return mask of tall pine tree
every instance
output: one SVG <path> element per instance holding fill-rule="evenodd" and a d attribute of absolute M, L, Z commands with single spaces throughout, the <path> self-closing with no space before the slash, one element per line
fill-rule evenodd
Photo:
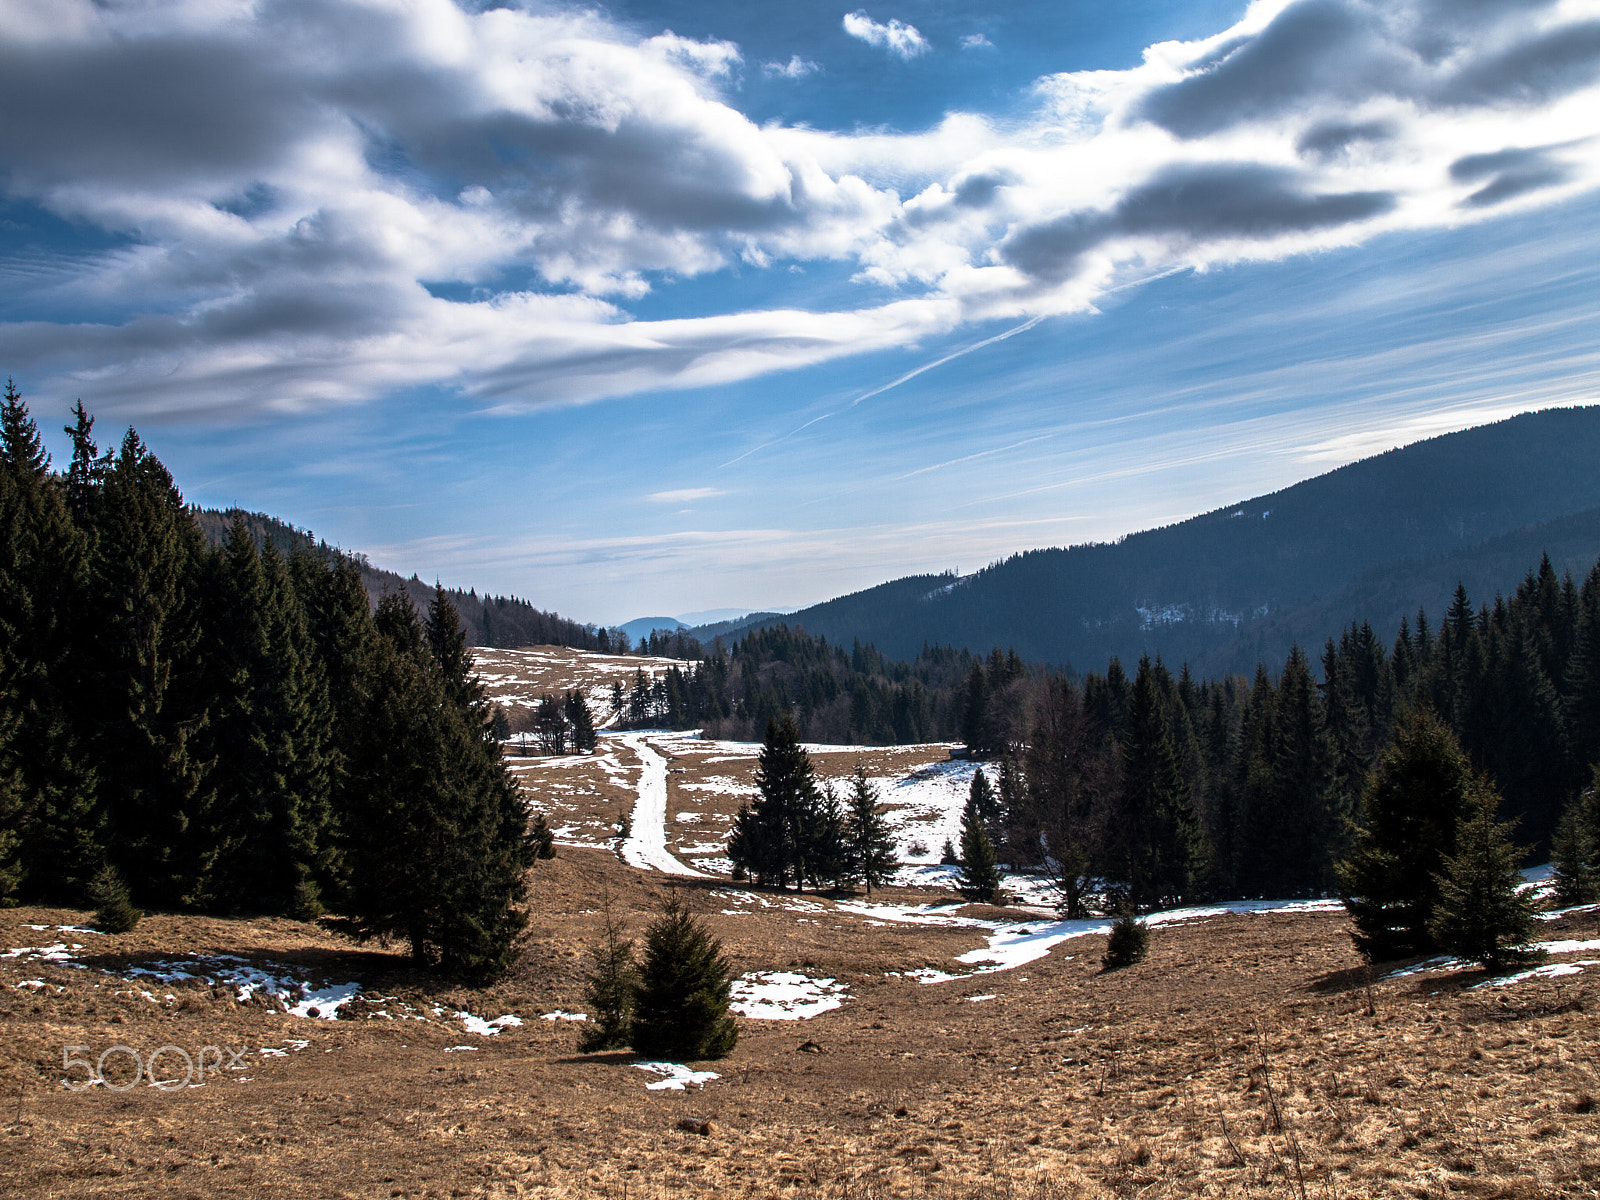
<path fill-rule="evenodd" d="M 98 778 L 87 743 L 93 733 L 78 716 L 90 682 L 84 669 L 90 660 L 83 644 L 89 564 L 87 537 L 74 523 L 63 479 L 53 474 L 38 429 L 16 389 L 8 381 L 0 407 L 0 639 L 0 692 L 7 695 L 13 729 L 8 756 L 15 806 L 5 826 L 16 856 L 15 882 L 25 896 L 62 903 L 79 903 L 106 851 L 107 833 L 98 795 Z"/>
<path fill-rule="evenodd" d="M 756 773 L 759 796 L 753 805 L 740 808 L 728 845 L 732 865 L 758 883 L 786 889 L 792 882 L 797 888 L 812 872 L 807 861 L 812 845 L 821 797 L 810 760 L 800 741 L 799 732 L 791 716 L 769 721 Z"/>
<path fill-rule="evenodd" d="M 97 503 L 89 619 L 93 681 L 84 700 L 109 828 L 110 860 L 130 886 L 135 901 L 156 907 L 200 904 L 218 852 L 212 840 L 213 764 L 202 745 L 212 699 L 202 681 L 199 573 L 203 555 L 200 532 L 170 475 L 130 428 L 105 476 Z"/>
<path fill-rule="evenodd" d="M 1112 853 L 1108 867 L 1126 890 L 1128 903 L 1136 909 L 1180 901 L 1191 895 L 1201 864 L 1197 823 L 1180 773 L 1155 666 L 1147 656 L 1142 660 L 1129 696 L 1125 732 L 1122 739 L 1122 785 L 1110 837 Z"/>
<path fill-rule="evenodd" d="M 480 686 L 465 671 L 464 639 L 447 598 L 436 596 L 425 630 L 404 592 L 385 597 L 379 606 L 373 671 L 360 746 L 351 767 L 350 807 L 345 822 L 351 908 L 357 933 L 367 936 L 396 933 L 408 937 L 415 960 L 473 982 L 492 979 L 503 973 L 513 959 L 515 939 L 527 920 L 516 904 L 525 896 L 524 873 L 534 854 L 524 837 L 528 817 L 515 781 L 508 774 L 488 730 Z"/>

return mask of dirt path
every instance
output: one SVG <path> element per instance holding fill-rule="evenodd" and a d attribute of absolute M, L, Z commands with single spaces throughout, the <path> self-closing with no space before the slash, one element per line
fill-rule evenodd
<path fill-rule="evenodd" d="M 667 850 L 665 828 L 667 797 L 667 760 L 647 743 L 643 733 L 627 733 L 618 739 L 631 748 L 642 763 L 637 799 L 631 821 L 631 834 L 622 847 L 622 858 L 629 865 L 640 869 L 657 870 L 670 875 L 705 878 L 704 874 L 685 865 Z"/>

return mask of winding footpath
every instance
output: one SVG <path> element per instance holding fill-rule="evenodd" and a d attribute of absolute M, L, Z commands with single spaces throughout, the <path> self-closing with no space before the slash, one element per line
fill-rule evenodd
<path fill-rule="evenodd" d="M 665 834 L 667 795 L 667 760 L 645 741 L 645 734 L 634 732 L 620 735 L 619 740 L 630 747 L 638 757 L 642 766 L 637 799 L 631 820 L 631 833 L 621 847 L 622 859 L 630 866 L 679 876 L 707 878 L 705 874 L 685 865 L 667 850 Z"/>

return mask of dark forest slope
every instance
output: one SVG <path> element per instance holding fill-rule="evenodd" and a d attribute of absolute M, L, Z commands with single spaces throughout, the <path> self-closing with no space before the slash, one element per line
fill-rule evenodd
<path fill-rule="evenodd" d="M 1115 654 L 1130 662 L 1146 651 L 1209 670 L 1252 670 L 1259 656 L 1279 661 L 1293 639 L 1316 644 L 1352 619 L 1388 629 L 1421 602 L 1436 612 L 1459 578 L 1477 595 L 1510 588 L 1547 547 L 1558 569 L 1588 570 L 1600 548 L 1600 454 L 1600 406 L 1527 414 L 1390 451 L 1273 493 L 1110 543 L 1024 552 L 970 576 L 911 576 L 817 605 L 783 619 L 835 641 L 868 640 L 889 656 L 909 659 L 926 643 L 961 645 L 980 655 L 993 646 L 1012 647 L 1025 659 L 1095 668 Z"/>
<path fill-rule="evenodd" d="M 591 650 L 610 650 L 613 646 L 612 632 L 576 622 L 539 609 L 515 597 L 479 595 L 473 590 L 446 589 L 446 593 L 456 607 L 469 645 L 503 647 L 548 644 Z M 339 552 L 309 533 L 265 514 L 201 509 L 195 511 L 196 520 L 207 538 L 218 545 L 224 540 L 235 512 L 239 512 L 259 544 L 269 539 L 283 555 L 300 546 L 326 558 Z M 352 555 L 360 567 L 363 583 L 374 605 L 386 593 L 406 591 L 419 610 L 425 611 L 435 593 L 434 587 L 421 581 L 415 574 L 408 580 L 397 573 L 372 566 L 363 554 Z"/>

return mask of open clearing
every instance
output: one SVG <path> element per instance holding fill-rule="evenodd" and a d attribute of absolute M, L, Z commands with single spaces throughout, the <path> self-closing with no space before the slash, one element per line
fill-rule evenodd
<path fill-rule="evenodd" d="M 92 932 L 88 913 L 26 908 L 0 912 L 0 1192 L 14 1196 L 1438 1196 L 1600 1195 L 1600 918 L 1592 909 L 1551 917 L 1552 968 L 1507 985 L 1437 962 L 1367 984 L 1339 913 L 1325 906 L 1227 906 L 1170 914 L 1153 922 L 1150 955 L 1144 964 L 1099 974 L 1103 924 L 1057 922 L 1045 908 L 956 905 L 935 860 L 972 767 L 949 761 L 944 747 L 819 750 L 813 755 L 824 777 L 843 779 L 860 756 L 895 814 L 902 846 L 924 845 L 899 887 L 871 897 L 771 893 L 729 884 L 720 850 L 729 820 L 752 786 L 755 747 L 699 742 L 674 734 L 606 734 L 595 756 L 513 763 L 563 840 L 559 857 L 535 870 L 526 948 L 516 971 L 482 993 L 448 988 L 410 969 L 399 948 L 353 946 L 315 926 L 160 914 L 118 938 Z M 585 956 L 607 897 L 637 934 L 656 897 L 675 885 L 714 929 L 739 975 L 740 1042 L 730 1057 L 688 1068 L 576 1051 Z M 125 1089 L 133 1059 L 173 1046 L 210 1065 L 202 1086 Z M 62 1051 L 94 1062 L 103 1055 L 106 1084 L 70 1091 Z M 175 1049 L 157 1055 L 155 1078 L 181 1082 L 185 1062 Z M 616 835 L 624 814 L 634 822 L 626 841 Z"/>

